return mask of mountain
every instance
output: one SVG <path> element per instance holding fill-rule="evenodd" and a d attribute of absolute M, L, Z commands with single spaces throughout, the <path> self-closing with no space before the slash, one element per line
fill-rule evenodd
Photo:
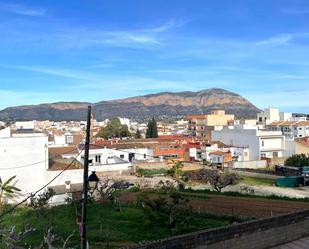
<path fill-rule="evenodd" d="M 181 92 L 177 93 L 169 92 L 164 92 L 160 93 L 109 101 L 104 101 L 92 104 L 83 102 L 63 102 L 48 104 L 33 105 L 10 107 L 0 111 L 0 120 L 53 120 L 57 121 L 62 120 L 86 120 L 86 109 L 89 104 L 93 105 L 93 111 L 95 119 L 99 120 L 103 120 L 107 118 L 118 116 L 125 117 L 137 120 L 144 120 L 154 116 L 159 119 L 164 118 L 180 118 L 190 114 L 205 114 L 214 109 L 223 109 L 230 114 L 234 114 L 238 117 L 255 117 L 259 109 L 243 97 L 235 93 L 223 89 L 214 88 L 196 92 Z"/>

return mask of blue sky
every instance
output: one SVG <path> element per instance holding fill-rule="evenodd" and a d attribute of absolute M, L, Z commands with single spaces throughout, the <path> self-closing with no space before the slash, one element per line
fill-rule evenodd
<path fill-rule="evenodd" d="M 61 101 L 86 101 L 93 102 L 166 91 L 196 91 L 213 87 L 223 88 L 241 94 L 260 108 L 274 106 L 286 111 L 298 111 L 309 112 L 309 0 L 147 0 L 83 0 L 65 0 L 61 1 L 49 0 L 0 1 L 0 108 L 24 104 L 34 104 Z"/>

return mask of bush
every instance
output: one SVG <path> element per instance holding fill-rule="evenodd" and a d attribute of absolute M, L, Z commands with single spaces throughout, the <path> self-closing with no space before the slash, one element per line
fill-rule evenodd
<path fill-rule="evenodd" d="M 298 167 L 309 166 L 309 154 L 308 156 L 304 154 L 298 154 L 294 155 L 290 157 L 285 161 L 285 165 L 288 166 L 293 166 Z"/>

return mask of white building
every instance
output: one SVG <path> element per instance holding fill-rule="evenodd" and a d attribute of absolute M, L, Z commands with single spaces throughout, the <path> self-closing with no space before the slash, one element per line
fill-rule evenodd
<path fill-rule="evenodd" d="M 35 121 L 17 121 L 15 124 L 16 129 L 19 130 L 34 130 L 35 128 Z"/>
<path fill-rule="evenodd" d="M 267 108 L 263 111 L 257 114 L 257 118 L 258 124 L 268 125 L 269 124 L 273 122 L 280 121 L 290 121 L 294 118 L 293 117 L 292 113 L 284 112 L 279 112 L 279 109 L 275 108 Z"/>
<path fill-rule="evenodd" d="M 279 121 L 280 119 L 279 109 L 275 108 L 267 108 L 263 111 L 257 114 L 257 119 L 259 124 L 263 124 L 266 125 L 270 123 L 275 121 Z"/>
<path fill-rule="evenodd" d="M 248 148 L 246 159 L 249 159 L 250 161 L 259 160 L 262 158 L 282 157 L 285 149 L 285 138 L 280 131 L 269 131 L 254 129 L 238 129 L 240 128 L 230 129 L 225 128 L 220 131 L 212 131 L 212 141 L 219 141 L 232 147 L 239 147 Z"/>
<path fill-rule="evenodd" d="M 280 121 L 291 121 L 293 119 L 292 114 L 292 113 L 285 112 L 281 112 L 279 113 L 280 117 Z"/>
<path fill-rule="evenodd" d="M 206 144 L 201 147 L 202 156 L 201 154 L 202 159 L 209 161 L 211 161 L 211 158 L 210 153 L 217 151 L 226 152 L 230 152 L 233 159 L 233 160 L 238 161 L 248 161 L 250 160 L 249 153 L 250 155 L 249 148 L 247 147 L 238 147 L 234 145 L 235 146 L 218 146 L 217 142 L 212 144 Z"/>
<path fill-rule="evenodd" d="M 281 131 L 286 137 L 290 139 L 306 137 L 309 136 L 309 121 L 302 121 L 296 122 L 292 121 L 288 121 L 280 122 L 282 121 L 278 122 L 273 122 L 268 125 L 268 127 L 270 130 L 277 131 Z"/>
<path fill-rule="evenodd" d="M 46 182 L 46 175 L 48 167 L 48 138 L 45 134 L 39 133 L 15 134 L 11 134 L 9 127 L 0 131 L 0 176 L 3 181 L 13 176 L 16 176 L 15 186 L 22 190 L 20 198 L 22 198 L 26 195 L 41 188 Z"/>
<path fill-rule="evenodd" d="M 148 161 L 153 159 L 153 150 L 148 148 L 138 148 L 124 149 L 120 150 L 108 148 L 91 148 L 89 151 L 89 159 L 90 165 L 95 166 L 102 166 L 102 167 L 110 165 L 121 164 L 130 164 L 131 167 L 131 163 L 133 160 Z M 77 158 L 81 163 L 83 163 L 84 157 L 84 153 L 80 153 L 82 154 Z M 129 169 L 126 165 L 126 168 L 122 168 L 122 170 L 127 170 Z M 114 170 L 118 170 L 118 167 L 117 169 Z"/>

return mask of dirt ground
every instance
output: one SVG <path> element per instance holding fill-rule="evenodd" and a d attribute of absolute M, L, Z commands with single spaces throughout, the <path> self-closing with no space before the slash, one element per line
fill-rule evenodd
<path fill-rule="evenodd" d="M 198 211 L 205 212 L 220 214 L 236 215 L 254 217 L 258 218 L 269 217 L 276 215 L 308 209 L 309 209 L 309 203 L 296 201 L 269 200 L 268 199 L 250 198 L 237 197 L 221 196 L 209 195 L 209 199 L 201 199 L 193 198 L 190 202 L 194 210 Z"/>

